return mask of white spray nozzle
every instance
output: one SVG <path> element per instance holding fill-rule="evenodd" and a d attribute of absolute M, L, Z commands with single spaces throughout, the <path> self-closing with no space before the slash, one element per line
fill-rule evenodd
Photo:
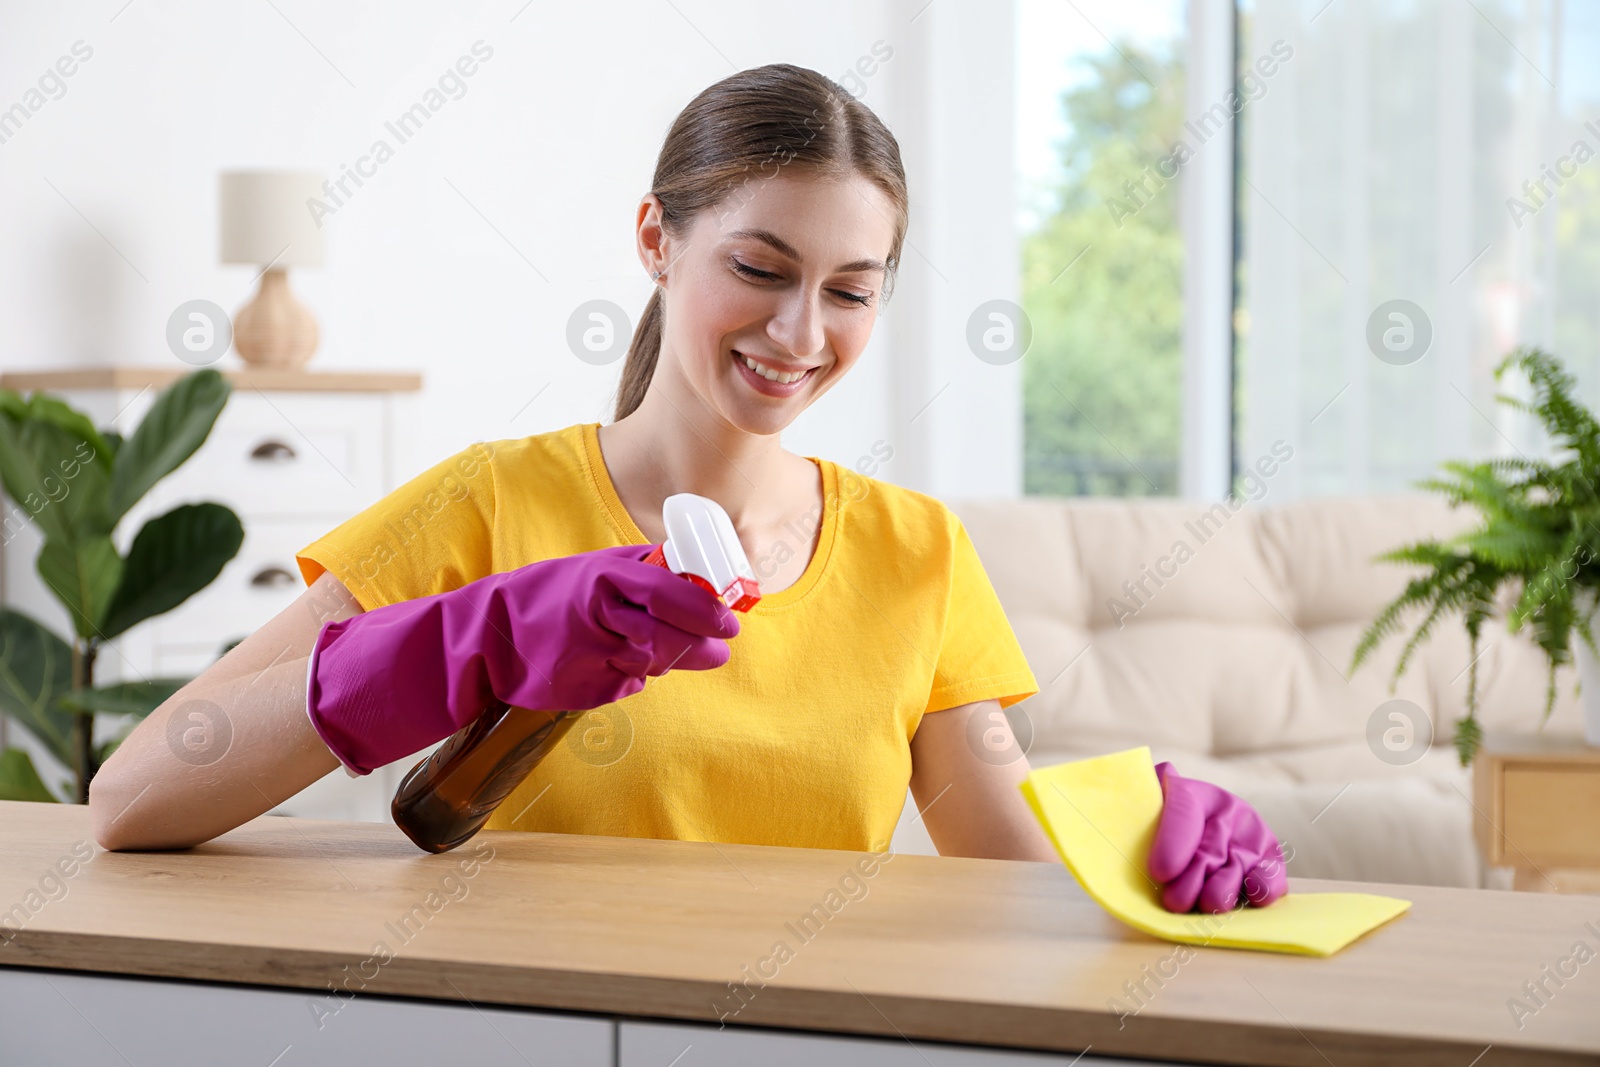
<path fill-rule="evenodd" d="M 714 501 L 694 494 L 680 493 L 668 497 L 663 504 L 663 521 L 668 537 L 649 561 L 662 563 L 673 572 L 696 578 L 733 610 L 748 611 L 760 598 L 759 586 L 729 517 L 721 506 Z"/>

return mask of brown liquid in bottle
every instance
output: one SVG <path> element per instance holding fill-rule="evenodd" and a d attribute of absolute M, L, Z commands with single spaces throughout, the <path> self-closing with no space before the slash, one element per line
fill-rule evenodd
<path fill-rule="evenodd" d="M 471 838 L 504 800 L 585 712 L 579 711 L 553 712 L 515 708 L 497 701 L 479 717 L 456 733 L 409 771 L 393 798 L 391 810 L 394 821 L 420 849 L 433 853 L 447 852 Z"/>

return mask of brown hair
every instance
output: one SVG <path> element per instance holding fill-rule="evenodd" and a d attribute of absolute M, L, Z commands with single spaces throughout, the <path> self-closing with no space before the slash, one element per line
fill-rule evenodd
<path fill-rule="evenodd" d="M 907 188 L 897 141 L 880 119 L 839 84 L 813 70 L 788 64 L 771 64 L 733 74 L 703 90 L 677 115 L 661 147 L 650 191 L 662 201 L 663 227 L 674 236 L 682 236 L 700 211 L 717 206 L 744 182 L 777 175 L 777 168 L 790 163 L 820 177 L 843 177 L 857 172 L 882 189 L 895 207 L 895 226 L 882 299 L 890 295 L 908 220 Z M 650 384 L 661 347 L 663 310 L 661 289 L 656 287 L 632 336 L 617 394 L 613 419 L 620 420 L 637 408 Z"/>

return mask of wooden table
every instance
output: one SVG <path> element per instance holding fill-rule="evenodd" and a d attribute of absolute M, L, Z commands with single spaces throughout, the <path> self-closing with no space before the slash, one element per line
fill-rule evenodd
<path fill-rule="evenodd" d="M 1101 1056 L 1146 1057 L 1168 1063 L 1470 1065 L 1600 1063 L 1600 960 L 1583 964 L 1557 988 L 1548 978 L 1580 941 L 1600 949 L 1600 900 L 1574 896 L 1294 881 L 1291 891 L 1366 888 L 1412 898 L 1412 911 L 1328 960 L 1166 944 L 1119 926 L 1083 895 L 1064 867 L 1050 864 L 648 840 L 486 831 L 454 853 L 423 855 L 392 825 L 262 817 L 191 851 L 108 853 L 92 845 L 86 808 L 0 802 L 0 1062 L 275 1064 L 437 1062 L 647 1065 L 866 1063 L 931 1065 L 1112 1063 Z M 1552 994 L 1516 1021 L 1507 1002 L 1542 977 Z"/>
<path fill-rule="evenodd" d="M 1600 748 L 1588 744 L 1578 735 L 1539 734 L 1489 735 L 1474 763 L 1475 834 L 1488 864 L 1513 867 L 1515 888 L 1540 891 L 1600 893 Z"/>

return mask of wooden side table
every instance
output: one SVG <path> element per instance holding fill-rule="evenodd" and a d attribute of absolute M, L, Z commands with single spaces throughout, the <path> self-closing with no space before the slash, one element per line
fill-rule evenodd
<path fill-rule="evenodd" d="M 1600 893 L 1600 747 L 1590 746 L 1580 736 L 1537 734 L 1489 735 L 1473 764 L 1475 836 L 1488 864 L 1514 868 L 1514 888 L 1550 892 Z"/>

